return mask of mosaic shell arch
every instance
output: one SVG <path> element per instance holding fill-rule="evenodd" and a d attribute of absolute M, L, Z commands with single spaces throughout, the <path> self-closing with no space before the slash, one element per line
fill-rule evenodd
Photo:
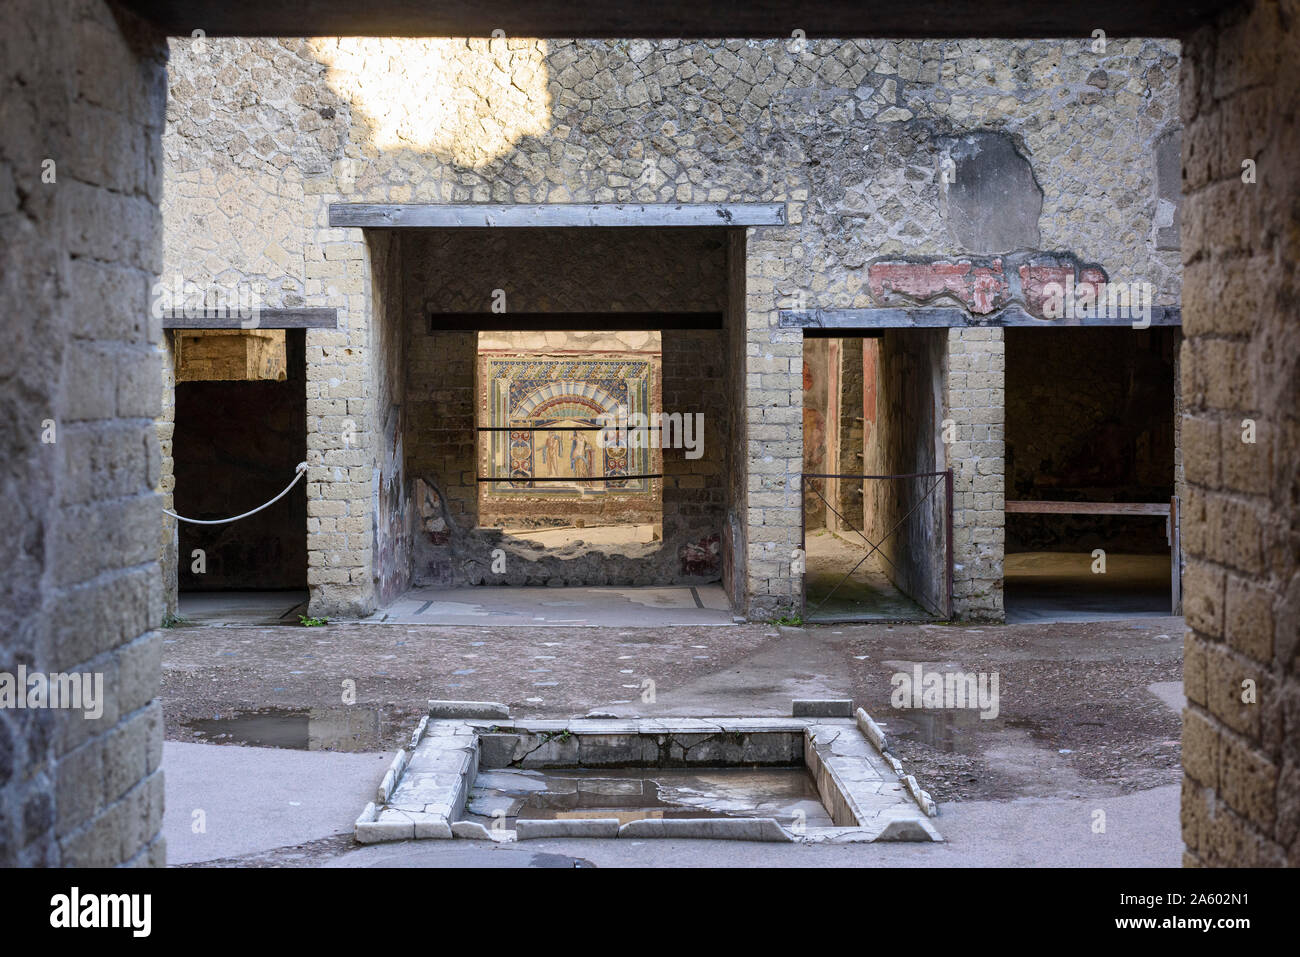
<path fill-rule="evenodd" d="M 651 450 L 627 447 L 613 430 L 601 429 L 621 416 L 650 412 L 658 361 L 644 354 L 622 356 L 603 354 L 596 356 L 481 356 L 481 427 L 488 427 L 481 463 L 486 477 L 503 480 L 488 483 L 487 496 L 597 497 L 612 495 L 651 495 Z"/>

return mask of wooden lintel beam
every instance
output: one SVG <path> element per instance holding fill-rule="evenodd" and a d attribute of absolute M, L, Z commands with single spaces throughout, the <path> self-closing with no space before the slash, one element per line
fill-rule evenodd
<path fill-rule="evenodd" d="M 364 204 L 335 203 L 329 205 L 329 226 L 334 227 L 389 228 L 507 228 L 616 227 L 658 228 L 667 227 L 741 227 L 785 224 L 785 203 L 691 204 Z"/>
<path fill-rule="evenodd" d="M 1168 516 L 1170 512 L 1170 503 L 1123 503 L 1029 500 L 1004 501 L 1005 512 L 1009 514 L 1079 514 Z"/>
<path fill-rule="evenodd" d="M 187 311 L 163 312 L 162 325 L 164 329 L 252 330 L 261 329 L 306 329 L 310 328 L 337 329 L 337 308 L 261 308 L 242 318 L 237 310 Z"/>
<path fill-rule="evenodd" d="M 682 312 L 678 313 L 640 312 L 515 312 L 499 313 L 473 312 L 432 312 L 428 313 L 430 331 L 620 331 L 712 329 L 722 329 L 724 316 L 721 311 Z"/>

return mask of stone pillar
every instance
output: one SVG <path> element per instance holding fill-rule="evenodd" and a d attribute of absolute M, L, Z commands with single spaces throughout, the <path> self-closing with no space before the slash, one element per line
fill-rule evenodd
<path fill-rule="evenodd" d="M 161 267 L 161 138 L 166 102 L 164 39 L 101 0 L 16 0 L 6 6 L 0 38 L 0 83 L 4 88 L 5 139 L 0 145 L 0 290 L 6 347 L 0 355 L 4 428 L 0 430 L 0 485 L 5 490 L 0 533 L 8 546 L 0 552 L 0 669 L 24 665 L 30 673 L 101 676 L 100 714 L 72 708 L 0 709 L 0 865 L 99 866 L 164 864 L 161 702 L 158 697 L 163 606 L 159 561 L 160 505 L 160 323 L 150 318 L 150 290 Z"/>
<path fill-rule="evenodd" d="M 1184 676 L 1188 705 L 1184 713 L 1182 823 L 1187 865 L 1300 866 L 1300 689 L 1296 653 L 1300 627 L 1300 344 L 1297 212 L 1300 208 L 1300 124 L 1294 107 L 1300 100 L 1300 27 L 1292 4 L 1258 0 L 1189 36 L 1182 59 L 1184 334 L 1181 362 L 1186 484 L 1183 536 L 1187 564 L 1183 588 L 1186 620 Z"/>
<path fill-rule="evenodd" d="M 337 330 L 307 330 L 308 474 L 308 576 L 311 615 L 349 617 L 363 617 L 377 608 L 373 567 L 375 490 L 373 486 L 377 412 L 371 382 L 372 268 L 369 249 L 359 230 L 328 228 L 328 203 L 344 198 L 325 192 L 314 196 L 316 230 L 305 251 L 305 294 L 309 301 L 338 308 Z"/>
<path fill-rule="evenodd" d="M 803 463 L 802 412 L 803 332 L 777 329 L 779 298 L 794 293 L 785 281 L 791 265 L 788 242 L 782 240 L 779 228 L 769 227 L 751 230 L 746 248 L 747 348 L 745 402 L 747 449 L 748 502 L 744 508 L 746 532 L 747 615 L 752 618 L 769 618 L 798 611 L 802 579 L 792 571 L 792 554 L 801 537 L 799 497 Z"/>
<path fill-rule="evenodd" d="M 162 497 L 162 507 L 175 512 L 175 472 L 174 451 L 176 370 L 173 333 L 163 330 L 160 341 L 162 382 L 161 399 L 161 410 L 156 423 L 156 428 L 161 458 L 157 490 Z M 164 621 L 178 614 L 178 578 L 179 574 L 178 535 L 178 520 L 163 514 L 161 521 L 159 562 L 162 579 L 162 594 L 164 609 Z"/>
<path fill-rule="evenodd" d="M 1004 480 L 1005 466 L 1005 347 L 1003 331 L 998 328 L 956 328 L 949 330 L 946 405 L 940 429 L 956 439 L 943 444 L 948 462 L 940 467 L 954 470 L 953 534 L 954 538 L 953 614 L 958 618 L 1003 621 L 1003 571 L 1005 544 Z"/>

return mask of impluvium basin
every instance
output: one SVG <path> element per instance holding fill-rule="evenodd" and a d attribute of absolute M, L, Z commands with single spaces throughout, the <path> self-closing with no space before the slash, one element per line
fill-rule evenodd
<path fill-rule="evenodd" d="M 931 820 L 936 806 L 889 752 L 876 724 L 860 708 L 854 718 L 584 718 L 514 722 L 503 718 L 423 718 L 408 748 L 399 752 L 375 797 L 356 821 L 358 842 L 459 838 L 504 841 L 544 838 L 693 838 L 801 842 L 942 841 Z"/>

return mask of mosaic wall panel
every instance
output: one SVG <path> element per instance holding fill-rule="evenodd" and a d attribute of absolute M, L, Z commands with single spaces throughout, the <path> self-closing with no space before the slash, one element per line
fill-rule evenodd
<path fill-rule="evenodd" d="M 653 449 L 632 447 L 613 430 L 596 431 L 615 417 L 653 412 L 659 359 L 649 354 L 602 354 L 598 356 L 524 355 L 480 356 L 480 425 L 495 430 L 480 435 L 480 475 L 510 479 L 491 484 L 484 495 L 501 501 L 520 496 L 569 499 L 652 494 L 652 480 L 642 477 L 654 472 Z"/>

